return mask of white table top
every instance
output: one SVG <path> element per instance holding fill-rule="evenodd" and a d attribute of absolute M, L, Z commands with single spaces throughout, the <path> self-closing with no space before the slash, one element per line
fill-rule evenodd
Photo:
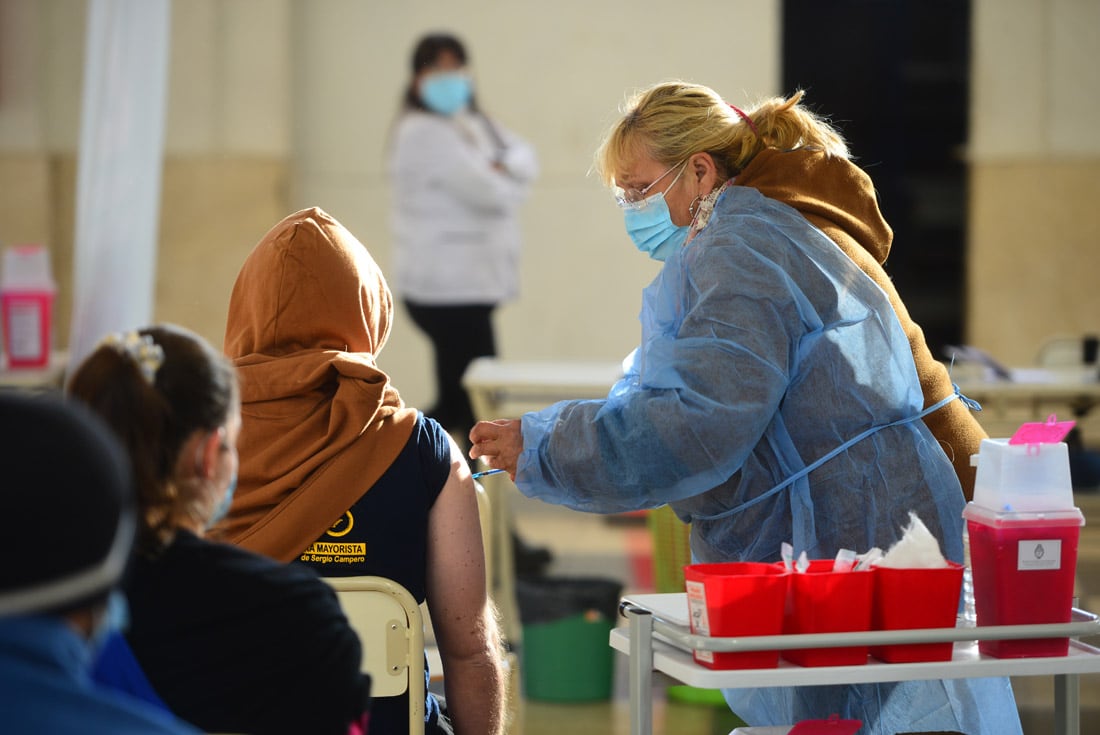
<path fill-rule="evenodd" d="M 622 363 L 616 360 L 504 360 L 496 358 L 479 358 L 471 363 L 464 376 L 463 383 L 469 390 L 522 394 L 533 394 L 550 398 L 603 398 L 613 384 L 622 376 Z M 981 372 L 956 368 L 951 375 L 964 394 L 977 400 L 1086 400 L 1100 403 L 1100 377 L 1094 369 L 1012 368 L 1012 380 L 994 379 Z"/>
<path fill-rule="evenodd" d="M 999 399 L 1068 400 L 1077 397 L 1089 397 L 1095 400 L 1100 398 L 1100 373 L 1096 367 L 1016 367 L 1007 369 L 1009 378 L 998 378 L 990 369 L 977 369 L 969 365 L 948 367 L 952 379 L 965 395 L 979 400 L 983 397 Z"/>
<path fill-rule="evenodd" d="M 999 398 L 1013 398 L 1037 400 L 1041 399 L 1052 400 L 1071 400 L 1078 397 L 1100 399 L 1100 382 L 1086 381 L 1039 381 L 1031 382 L 1009 381 L 960 381 L 957 383 L 963 395 L 980 400 L 984 397 Z"/>
<path fill-rule="evenodd" d="M 493 358 L 478 358 L 471 363 L 462 380 L 468 389 L 523 390 L 549 390 L 566 394 L 573 392 L 579 394 L 571 397 L 585 398 L 594 393 L 601 398 L 622 375 L 622 364 L 618 361 L 569 361 L 565 360 L 543 361 L 512 361 Z"/>
<path fill-rule="evenodd" d="M 61 381 L 68 362 L 68 355 L 66 351 L 55 351 L 51 353 L 49 364 L 43 367 L 23 368 L 12 368 L 8 366 L 6 355 L 0 355 L 0 388 L 34 389 L 60 387 Z"/>

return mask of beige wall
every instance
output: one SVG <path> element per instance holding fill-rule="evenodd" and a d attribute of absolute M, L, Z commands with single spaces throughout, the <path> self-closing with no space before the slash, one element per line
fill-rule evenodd
<path fill-rule="evenodd" d="M 1034 359 L 1039 345 L 1048 335 L 1100 333 L 1100 157 L 1080 160 L 1042 160 L 975 163 L 971 170 L 969 282 L 970 340 L 1013 364 L 1026 364 Z"/>
<path fill-rule="evenodd" d="M 979 0 L 975 1 L 972 76 L 968 258 L 968 339 L 1010 363 L 1021 364 L 1033 360 L 1039 345 L 1050 334 L 1100 332 L 1100 290 L 1095 283 L 1100 264 L 1100 139 L 1095 133 L 1100 110 L 1100 3 L 1084 0 Z"/>
<path fill-rule="evenodd" d="M 380 0 L 182 0 L 173 4 L 171 63 L 155 318 L 185 324 L 220 345 L 229 290 L 240 262 L 266 229 L 291 210 L 316 203 L 337 216 L 368 246 L 384 268 L 389 264 L 388 191 L 384 175 L 385 140 L 405 79 L 411 45 L 422 32 L 444 28 L 458 32 L 469 45 L 482 106 L 537 146 L 544 171 L 524 212 L 525 238 L 521 299 L 498 314 L 500 350 L 506 357 L 620 359 L 637 342 L 639 291 L 655 272 L 655 265 L 633 250 L 607 193 L 587 174 L 592 152 L 627 91 L 662 79 L 679 77 L 711 84 L 739 102 L 778 92 L 778 2 L 704 0 L 693 5 L 690 16 L 711 20 L 685 33 L 669 33 L 663 3 L 588 3 L 570 0 L 549 6 L 497 2 L 397 4 Z M 66 286 L 71 283 L 74 153 L 78 132 L 83 0 L 0 0 L 0 82 L 18 83 L 18 98 L 0 96 L 0 183 L 6 193 L 27 167 L 38 172 L 39 190 L 4 199 L 0 212 L 17 209 L 20 216 L 0 221 L 0 242 L 43 241 L 50 245 L 60 286 L 58 343 L 64 345 L 68 327 Z M 411 403 L 425 404 L 432 399 L 428 347 L 400 310 L 390 341 L 380 359 Z"/>
<path fill-rule="evenodd" d="M 229 297 L 238 270 L 254 244 L 267 229 L 285 216 L 287 165 L 284 159 L 257 157 L 173 156 L 166 161 L 161 219 L 162 247 L 158 257 L 155 319 L 190 325 L 219 347 L 222 343 Z"/>
<path fill-rule="evenodd" d="M 427 29 L 452 28 L 468 41 L 482 104 L 539 149 L 544 171 L 524 212 L 525 240 L 521 299 L 498 314 L 500 348 L 505 357 L 618 359 L 637 341 L 639 292 L 656 268 L 634 251 L 606 194 L 587 173 L 592 151 L 627 91 L 672 76 L 710 84 L 738 103 L 779 92 L 779 1 L 705 0 L 670 11 L 665 1 L 529 3 L 357 0 L 181 0 L 173 4 L 171 64 L 155 318 L 187 324 L 220 345 L 229 288 L 241 260 L 266 229 L 290 210 L 317 203 L 344 221 L 386 268 L 390 261 L 384 157 L 386 135 L 406 74 L 407 57 L 414 38 Z M 1091 284 L 1097 266 L 1100 181 L 1100 139 L 1091 133 L 1100 114 L 1098 63 L 1100 4 L 1088 0 L 974 0 L 969 266 L 968 339 L 1011 362 L 1028 361 L 1045 333 L 1100 329 L 1100 291 Z M 41 241 L 51 245 L 60 286 L 58 342 L 67 336 L 76 140 L 79 126 L 84 0 L 0 0 L 0 244 Z M 411 403 L 431 401 L 427 346 L 401 311 L 382 361 Z"/>
<path fill-rule="evenodd" d="M 657 270 L 653 262 L 636 252 L 624 233 L 621 217 L 605 190 L 588 173 L 593 152 L 627 92 L 670 77 L 711 84 L 739 104 L 779 92 L 778 0 L 699 0 L 680 10 L 658 1 L 596 3 L 571 0 L 551 3 L 453 2 L 384 3 L 355 0 L 328 0 L 323 3 L 293 3 L 296 44 L 292 206 L 318 204 L 334 214 L 366 243 L 385 270 L 391 260 L 387 214 L 390 199 L 383 168 L 388 130 L 407 79 L 408 60 L 414 40 L 427 30 L 452 29 L 467 42 L 481 106 L 537 146 L 543 170 L 523 214 L 525 245 L 521 277 L 521 299 L 498 311 L 498 349 L 506 358 L 622 359 L 638 342 L 640 291 Z M 432 399 L 428 345 L 401 310 L 381 362 L 411 402 L 423 405 Z"/>

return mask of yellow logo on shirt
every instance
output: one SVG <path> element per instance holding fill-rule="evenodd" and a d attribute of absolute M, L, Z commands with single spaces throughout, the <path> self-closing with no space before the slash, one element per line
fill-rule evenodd
<path fill-rule="evenodd" d="M 352 530 L 354 523 L 353 515 L 349 510 L 329 528 L 325 535 L 337 538 L 345 536 Z"/>
<path fill-rule="evenodd" d="M 321 564 L 353 564 L 365 562 L 366 548 L 365 542 L 349 542 L 345 543 L 316 541 L 300 555 L 300 561 Z M 345 537 L 352 529 L 354 525 L 354 519 L 350 509 L 326 531 L 326 536 L 337 538 Z"/>
<path fill-rule="evenodd" d="M 352 543 L 339 543 L 315 542 L 301 554 L 300 560 L 304 562 L 345 564 L 361 563 L 365 560 L 366 544 L 362 542 Z"/>
<path fill-rule="evenodd" d="M 338 556 L 352 556 L 365 554 L 365 543 L 334 543 L 316 542 L 304 553 Z"/>

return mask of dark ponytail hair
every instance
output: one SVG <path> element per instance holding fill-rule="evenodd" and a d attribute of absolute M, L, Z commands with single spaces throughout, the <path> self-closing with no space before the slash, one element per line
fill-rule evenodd
<path fill-rule="evenodd" d="M 196 334 L 172 324 L 138 329 L 138 336 L 148 336 L 163 353 L 163 359 L 153 372 L 151 383 L 138 360 L 123 347 L 102 343 L 80 364 L 68 382 L 67 392 L 104 418 L 126 447 L 132 464 L 140 516 L 137 546 L 142 552 L 155 553 L 161 546 L 162 532 L 170 529 L 191 499 L 182 495 L 173 478 L 182 447 L 195 430 L 213 431 L 225 424 L 238 399 L 235 369 L 227 359 Z"/>

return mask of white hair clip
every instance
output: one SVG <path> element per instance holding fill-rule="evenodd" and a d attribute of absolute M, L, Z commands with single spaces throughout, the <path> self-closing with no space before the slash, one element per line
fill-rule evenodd
<path fill-rule="evenodd" d="M 138 366 L 147 382 L 151 385 L 155 382 L 156 373 L 164 361 L 164 351 L 153 339 L 150 335 L 140 335 L 136 330 L 123 333 L 113 333 L 108 335 L 102 340 L 102 344 L 109 346 L 130 357 Z"/>

